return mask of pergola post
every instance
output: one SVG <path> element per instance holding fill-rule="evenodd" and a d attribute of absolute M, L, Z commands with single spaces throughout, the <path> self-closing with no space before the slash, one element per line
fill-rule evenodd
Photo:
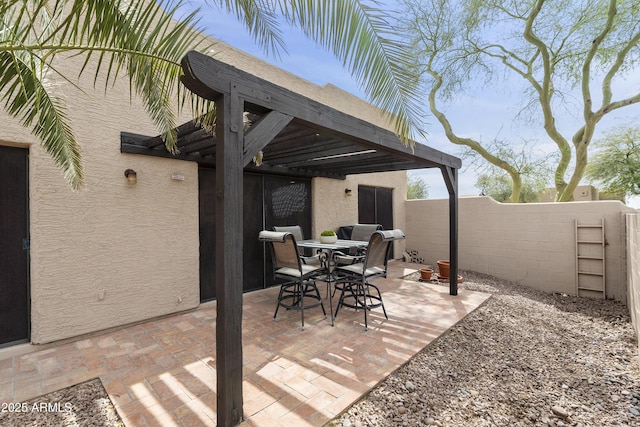
<path fill-rule="evenodd" d="M 216 104 L 216 138 L 217 142 L 216 159 L 216 279 L 217 314 L 216 321 L 217 425 L 221 427 L 229 427 L 241 423 L 243 415 L 242 374 L 243 353 L 242 349 L 243 271 L 243 130 L 242 122 L 243 104 L 233 83 L 230 92 L 219 94 L 214 100 Z"/>
<path fill-rule="evenodd" d="M 449 194 L 449 243 L 450 275 L 449 279 L 450 285 L 450 295 L 454 296 L 458 294 L 458 285 L 457 281 L 458 277 L 458 182 L 457 169 L 449 166 L 443 166 L 441 169 Z"/>

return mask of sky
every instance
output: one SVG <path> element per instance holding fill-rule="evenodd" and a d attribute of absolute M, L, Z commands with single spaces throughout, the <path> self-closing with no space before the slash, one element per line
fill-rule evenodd
<path fill-rule="evenodd" d="M 191 0 L 189 6 L 202 8 L 201 26 L 207 34 L 213 37 L 292 73 L 320 86 L 330 83 L 365 100 L 368 98 L 359 87 L 356 81 L 335 57 L 308 39 L 298 29 L 282 26 L 287 50 L 278 57 L 266 54 L 262 48 L 256 44 L 242 25 L 232 16 L 214 6 L 207 5 L 203 0 Z M 501 121 L 505 110 L 519 108 L 508 92 L 490 91 L 479 91 L 472 96 L 464 96 L 448 107 L 446 112 L 457 134 L 485 141 L 493 140 L 496 136 L 519 141 L 523 138 L 534 138 L 547 139 L 540 127 L 521 125 Z M 461 155 L 461 148 L 449 142 L 435 118 L 426 116 L 427 139 L 420 142 L 447 153 L 457 156 Z M 425 169 L 409 173 L 422 178 L 428 185 L 429 198 L 448 198 L 448 193 L 439 169 Z M 466 167 L 463 161 L 463 167 L 459 172 L 459 196 L 479 195 L 480 190 L 475 187 L 476 171 Z M 637 123 L 640 118 L 640 106 L 622 117 L 608 118 L 602 122 L 601 130 L 607 126 L 626 123 L 633 120 Z M 637 93 L 640 86 L 640 76 L 636 76 L 632 82 L 627 82 L 626 90 L 632 90 Z M 640 209 L 640 196 L 627 202 L 632 206 Z M 553 150 L 556 145 L 548 144 L 548 149 Z"/>

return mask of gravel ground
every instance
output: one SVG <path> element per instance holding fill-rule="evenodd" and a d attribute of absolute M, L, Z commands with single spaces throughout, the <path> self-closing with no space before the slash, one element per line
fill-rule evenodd
<path fill-rule="evenodd" d="M 335 427 L 364 426 L 640 426 L 640 365 L 634 333 L 626 307 L 617 302 L 545 293 L 487 276 L 464 271 L 465 282 L 459 288 L 487 292 L 493 295 L 485 304 L 451 329 L 328 425 Z"/>
<path fill-rule="evenodd" d="M 17 406 L 5 407 L 4 411 L 0 411 L 0 427 L 24 427 L 29 426 L 36 427 L 74 427 L 79 426 L 120 427 L 124 426 L 100 380 L 96 377 L 95 379 L 59 390 L 22 403 Z"/>

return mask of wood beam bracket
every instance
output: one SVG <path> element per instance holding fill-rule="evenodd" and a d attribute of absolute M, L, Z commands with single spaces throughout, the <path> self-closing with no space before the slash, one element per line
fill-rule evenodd
<path fill-rule="evenodd" d="M 291 121 L 293 117 L 276 111 L 272 111 L 250 126 L 244 136 L 244 166 L 248 165 L 256 154 L 270 143 Z"/>

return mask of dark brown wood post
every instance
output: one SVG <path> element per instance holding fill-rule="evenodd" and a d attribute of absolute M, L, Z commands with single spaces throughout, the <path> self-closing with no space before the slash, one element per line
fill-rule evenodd
<path fill-rule="evenodd" d="M 457 169 L 449 166 L 443 166 L 441 169 L 449 194 L 449 218 L 450 250 L 450 274 L 449 278 L 450 284 L 450 295 L 458 295 L 458 286 L 457 282 L 458 274 L 458 184 Z"/>
<path fill-rule="evenodd" d="M 243 273 L 243 131 L 242 123 L 243 105 L 235 84 L 231 83 L 230 91 L 219 95 L 215 98 L 217 119 L 216 120 L 216 186 L 216 288 L 217 306 L 216 329 L 217 413 L 217 426 L 228 427 L 239 424 L 243 417 L 242 374 L 243 353 L 242 349 Z"/>

